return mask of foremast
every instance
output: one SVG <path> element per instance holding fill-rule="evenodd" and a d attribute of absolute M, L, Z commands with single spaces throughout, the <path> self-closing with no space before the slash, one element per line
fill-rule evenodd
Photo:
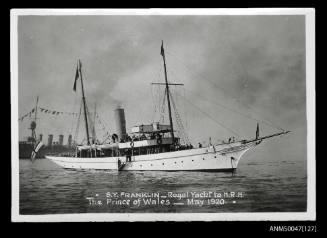
<path fill-rule="evenodd" d="M 76 91 L 76 82 L 79 77 L 81 82 L 82 98 L 84 113 L 84 118 L 86 131 L 87 141 L 87 145 L 90 145 L 90 141 L 89 132 L 88 123 L 87 112 L 86 101 L 84 91 L 83 78 L 81 69 L 82 65 L 80 60 L 78 60 L 77 68 L 76 70 L 75 81 L 73 90 Z"/>

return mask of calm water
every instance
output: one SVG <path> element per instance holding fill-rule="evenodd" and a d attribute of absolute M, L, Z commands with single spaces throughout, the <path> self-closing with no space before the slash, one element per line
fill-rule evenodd
<path fill-rule="evenodd" d="M 306 211 L 307 182 L 306 169 L 306 163 L 301 161 L 255 162 L 241 161 L 239 167 L 235 173 L 187 172 L 133 172 L 101 171 L 76 171 L 63 169 L 46 159 L 40 159 L 32 163 L 28 160 L 20 160 L 20 214 L 90 213 L 99 212 L 301 212 Z M 151 198 L 158 204 L 145 204 L 149 198 L 140 198 L 140 203 L 136 204 L 137 197 L 127 198 L 121 194 L 122 192 L 135 194 L 146 193 L 157 193 L 161 198 Z M 194 197 L 192 202 L 192 193 L 207 196 L 210 192 L 210 197 Z M 90 197 L 97 198 L 92 201 L 101 201 L 102 205 L 92 203 Z M 130 199 L 130 205 L 113 203 L 116 202 L 126 202 Z M 113 196 L 117 191 L 117 197 L 108 197 L 109 193 Z M 187 197 L 179 199 L 178 194 L 183 197 L 187 193 Z M 175 197 L 168 197 L 171 192 Z M 231 197 L 233 192 L 237 197 Z"/>

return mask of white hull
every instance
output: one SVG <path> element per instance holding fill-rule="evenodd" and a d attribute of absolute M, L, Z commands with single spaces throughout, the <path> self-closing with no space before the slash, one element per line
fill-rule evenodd
<path fill-rule="evenodd" d="M 139 171 L 143 171 L 147 170 L 152 171 L 231 171 L 237 168 L 239 162 L 242 156 L 246 151 L 255 146 L 255 143 L 249 143 L 245 145 L 241 145 L 238 143 L 232 143 L 234 144 L 213 146 L 209 147 L 154 154 L 133 156 L 132 157 L 130 162 L 126 162 L 126 157 L 108 157 L 88 158 L 72 157 L 50 156 L 45 157 L 49 159 L 61 167 L 69 169 L 87 169 L 110 170 L 118 170 L 131 171 L 135 170 Z M 119 160 L 125 165 L 119 168 L 118 161 Z"/>

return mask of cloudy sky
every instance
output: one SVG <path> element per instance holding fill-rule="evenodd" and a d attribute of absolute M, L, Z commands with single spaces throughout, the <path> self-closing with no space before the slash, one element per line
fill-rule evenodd
<path fill-rule="evenodd" d="M 39 106 L 60 111 L 78 112 L 80 101 L 80 84 L 76 93 L 72 91 L 77 59 L 81 59 L 88 108 L 92 111 L 95 103 L 102 122 L 110 132 L 114 132 L 113 111 L 118 105 L 125 109 L 128 131 L 133 125 L 150 123 L 160 119 L 160 103 L 163 91 L 161 86 L 153 86 L 150 82 L 164 82 L 163 63 L 160 54 L 161 39 L 163 40 L 166 54 L 168 77 L 169 82 L 181 83 L 185 86 L 173 86 L 172 91 L 179 113 L 189 137 L 194 145 L 211 137 L 214 142 L 233 136 L 243 139 L 255 137 L 256 120 L 260 122 L 261 135 L 278 132 L 278 128 L 292 130 L 291 134 L 278 139 L 274 139 L 257 148 L 249 155 L 261 159 L 268 153 L 276 155 L 273 159 L 297 160 L 306 160 L 306 146 L 305 35 L 305 17 L 299 16 L 20 16 L 18 21 L 19 83 L 19 116 L 23 115 L 31 110 L 35 104 L 36 96 L 39 95 Z M 76 119 L 69 116 L 52 116 L 40 112 L 37 127 L 37 134 L 53 134 L 56 141 L 59 134 L 65 134 L 65 142 L 69 133 L 75 134 Z M 27 118 L 19 124 L 20 140 L 30 134 L 28 128 L 31 121 Z M 99 125 L 98 135 L 101 139 L 103 134 Z M 83 137 L 83 129 L 78 134 Z"/>

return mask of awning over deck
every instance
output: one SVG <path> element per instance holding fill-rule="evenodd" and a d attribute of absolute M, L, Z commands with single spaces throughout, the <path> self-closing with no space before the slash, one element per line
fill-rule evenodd
<path fill-rule="evenodd" d="M 163 125 L 158 123 L 154 123 L 150 125 L 143 125 L 135 126 L 131 129 L 132 133 L 148 133 L 161 132 L 166 131 L 166 132 L 171 130 L 171 129 L 170 125 Z"/>
<path fill-rule="evenodd" d="M 77 146 L 77 149 L 80 150 L 93 150 L 98 149 L 96 150 L 110 149 L 114 149 L 118 148 L 118 143 L 115 143 L 111 144 L 105 144 L 99 145 L 93 144 L 95 145 L 85 145 Z"/>
<path fill-rule="evenodd" d="M 150 139 L 138 141 L 119 143 L 119 149 L 125 149 L 134 147 L 135 148 L 144 147 L 149 146 L 162 145 L 172 144 L 172 138 L 162 138 L 161 140 L 155 139 Z"/>

